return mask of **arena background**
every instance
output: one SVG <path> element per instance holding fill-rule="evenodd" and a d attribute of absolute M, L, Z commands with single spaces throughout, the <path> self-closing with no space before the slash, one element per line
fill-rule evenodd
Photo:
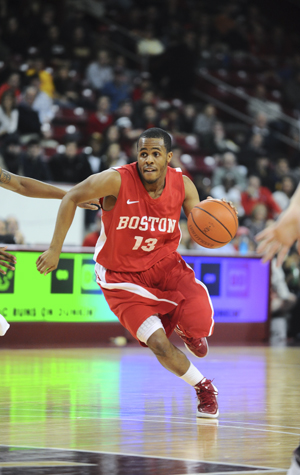
<path fill-rule="evenodd" d="M 136 343 L 111 314 L 95 282 L 93 271 L 93 247 L 101 225 L 101 213 L 79 209 L 67 237 L 59 270 L 43 279 L 35 270 L 35 260 L 51 241 L 59 201 L 30 199 L 0 188 L 0 243 L 19 259 L 15 271 L 0 276 L 0 312 L 12 325 L 0 342 L 0 472 L 4 474 L 94 474 L 163 473 L 286 472 L 299 438 L 299 344 L 300 340 L 299 297 L 300 279 L 298 254 L 293 247 L 282 268 L 262 264 L 256 253 L 255 235 L 285 210 L 300 178 L 300 46 L 298 1 L 272 1 L 143 0 L 86 0 L 44 1 L 0 0 L 0 166 L 12 173 L 32 177 L 68 189 L 91 174 L 135 161 L 136 141 L 142 131 L 156 125 L 171 133 L 174 150 L 173 167 L 179 166 L 194 182 L 202 200 L 209 195 L 228 198 L 239 209 L 239 230 L 230 244 L 212 253 L 190 241 L 184 215 L 180 223 L 183 236 L 179 251 L 209 287 L 216 310 L 216 327 L 208 357 L 200 364 L 203 371 L 212 375 L 220 393 L 220 420 L 211 422 L 196 421 L 194 396 L 184 384 L 159 366 L 154 357 Z M 175 335 L 171 340 L 180 347 L 181 341 Z"/>

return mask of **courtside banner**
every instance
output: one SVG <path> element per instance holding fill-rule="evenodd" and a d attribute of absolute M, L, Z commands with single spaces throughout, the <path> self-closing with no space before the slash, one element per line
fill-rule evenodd
<path fill-rule="evenodd" d="M 16 256 L 17 260 L 15 271 L 7 271 L 7 275 L 0 275 L 0 313 L 10 322 L 113 322 L 118 320 L 110 310 L 100 288 L 96 282 L 95 277 L 93 255 L 84 253 L 61 253 L 58 269 L 46 276 L 39 274 L 36 268 L 36 260 L 42 252 L 27 252 L 17 251 L 11 253 Z"/>
<path fill-rule="evenodd" d="M 58 269 L 46 276 L 39 274 L 36 268 L 36 261 L 41 252 L 16 251 L 11 253 L 16 256 L 17 261 L 15 272 L 7 270 L 6 276 L 0 274 L 0 313 L 10 322 L 114 322 L 118 320 L 110 310 L 101 291 L 95 280 L 93 254 L 72 252 L 61 254 Z M 196 278 L 205 284 L 210 294 L 215 313 L 215 321 L 232 323 L 267 322 L 269 312 L 270 264 L 262 264 L 261 260 L 257 257 L 215 256 L 182 255 L 188 265 L 194 269 Z"/>

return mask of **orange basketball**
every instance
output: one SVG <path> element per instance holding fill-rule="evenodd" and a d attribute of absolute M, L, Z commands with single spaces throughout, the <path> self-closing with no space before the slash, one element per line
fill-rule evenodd
<path fill-rule="evenodd" d="M 208 248 L 219 248 L 230 242 L 234 237 L 237 231 L 238 225 L 238 218 L 233 208 L 225 202 L 215 199 L 211 199 L 209 200 L 205 200 L 199 203 L 193 208 L 188 217 L 188 228 L 191 238 L 197 243 L 203 247 Z"/>

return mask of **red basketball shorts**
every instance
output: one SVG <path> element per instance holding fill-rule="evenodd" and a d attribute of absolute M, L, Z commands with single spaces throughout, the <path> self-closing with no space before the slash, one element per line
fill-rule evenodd
<path fill-rule="evenodd" d="M 157 263 L 146 271 L 130 273 L 109 271 L 96 262 L 95 270 L 97 282 L 100 286 L 111 310 L 118 318 L 123 326 L 137 339 L 136 334 L 141 324 L 151 315 L 159 315 L 168 337 L 171 335 L 176 325 L 180 325 L 180 327 L 188 336 L 198 338 L 209 336 L 213 333 L 214 324 L 213 315 L 213 309 L 210 297 L 204 284 L 195 278 L 194 271 L 189 267 L 178 253 L 174 252 Z"/>

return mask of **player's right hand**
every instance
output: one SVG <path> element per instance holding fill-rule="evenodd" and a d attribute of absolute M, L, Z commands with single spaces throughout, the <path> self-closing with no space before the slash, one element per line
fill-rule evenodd
<path fill-rule="evenodd" d="M 60 253 L 50 248 L 49 249 L 39 256 L 36 262 L 38 273 L 46 275 L 56 269 L 58 265 Z"/>

